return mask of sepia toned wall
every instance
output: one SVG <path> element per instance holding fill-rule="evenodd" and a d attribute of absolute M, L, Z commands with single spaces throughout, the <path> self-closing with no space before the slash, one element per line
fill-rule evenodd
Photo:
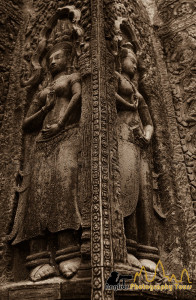
<path fill-rule="evenodd" d="M 196 35 L 195 22 L 195 3 L 191 0 L 167 0 L 103 1 L 102 27 L 99 33 L 91 25 L 97 22 L 96 10 L 90 1 L 55 1 L 46 0 L 10 1 L 0 0 L 0 58 L 1 62 L 0 89 L 0 138 L 1 142 L 0 163 L 0 184 L 1 188 L 0 213 L 0 280 L 2 284 L 21 281 L 28 278 L 28 273 L 24 263 L 28 250 L 28 245 L 12 246 L 7 238 L 12 228 L 19 197 L 20 173 L 24 166 L 25 136 L 22 127 L 23 121 L 35 93 L 39 88 L 38 84 L 28 89 L 21 84 L 21 79 L 27 79 L 32 70 L 31 59 L 38 46 L 40 33 L 49 19 L 60 6 L 77 4 L 81 12 L 81 24 L 84 30 L 84 46 L 87 50 L 80 56 L 79 66 L 82 79 L 83 101 L 81 120 L 84 135 L 80 160 L 81 167 L 79 177 L 81 188 L 80 193 L 84 199 L 89 199 L 96 191 L 96 181 L 91 185 L 92 178 L 96 178 L 96 170 L 91 173 L 91 152 L 96 157 L 97 149 L 91 134 L 97 130 L 95 124 L 91 126 L 91 113 L 96 115 L 97 108 L 96 103 L 99 92 L 103 101 L 102 113 L 108 112 L 110 123 L 102 129 L 108 144 L 103 145 L 103 153 L 106 153 L 106 159 L 101 162 L 111 167 L 111 172 L 106 181 L 104 175 L 99 189 L 103 190 L 104 184 L 114 185 L 106 199 L 114 199 L 118 204 L 119 178 L 116 130 L 117 115 L 113 105 L 113 97 L 115 88 L 114 71 L 114 59 L 111 54 L 111 42 L 118 34 L 115 27 L 116 19 L 120 24 L 124 18 L 132 29 L 134 38 L 139 49 L 138 88 L 149 108 L 154 127 L 154 135 L 147 154 L 154 175 L 153 186 L 154 207 L 149 208 L 152 214 L 152 221 L 155 232 L 155 238 L 160 254 L 160 258 L 168 274 L 174 273 L 179 278 L 183 268 L 187 268 L 192 281 L 195 277 L 196 221 L 195 217 L 196 203 L 196 192 L 195 135 L 196 131 L 195 68 Z M 107 216 L 110 224 L 108 260 L 112 261 L 112 256 L 124 258 L 125 253 L 124 231 L 120 212 L 117 218 L 120 231 L 111 227 L 114 221 L 112 214 Z M 81 250 L 86 256 L 95 255 L 90 245 L 90 236 L 96 235 L 96 221 L 91 229 L 89 216 L 92 207 L 96 207 L 96 203 L 86 201 L 83 210 L 85 232 L 83 236 L 84 242 Z M 97 65 L 97 34 L 100 35 L 101 59 Z M 97 71 L 100 67 L 103 72 L 101 91 L 97 79 Z M 91 106 L 90 97 L 96 104 Z M 99 248 L 100 236 L 96 242 Z M 94 284 L 97 278 L 94 273 Z M 112 204 L 108 211 L 113 209 Z M 142 219 L 139 224 L 142 228 Z M 106 242 L 109 238 L 104 236 Z"/>

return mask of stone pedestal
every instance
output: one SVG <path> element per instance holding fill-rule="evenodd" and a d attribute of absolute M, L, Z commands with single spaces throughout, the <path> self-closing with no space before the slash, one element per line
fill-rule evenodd
<path fill-rule="evenodd" d="M 81 299 L 90 300 L 91 298 L 91 282 L 90 278 L 82 279 L 77 278 L 70 280 L 66 280 L 56 277 L 57 278 L 49 279 L 41 282 L 35 283 L 30 282 L 32 281 L 25 281 L 18 283 L 13 283 L 5 285 L 0 288 L 0 299 L 3 300 L 58 300 L 77 300 Z M 176 291 L 174 288 L 172 292 L 148 291 L 120 291 L 114 292 L 114 300 L 126 300 L 130 299 L 145 300 L 153 300 L 151 299 L 165 300 L 176 299 L 191 300 L 195 299 L 196 290 L 196 286 L 194 283 L 190 291 L 184 291 L 180 290 Z"/>
<path fill-rule="evenodd" d="M 16 284 L 16 283 L 6 285 L 1 289 L 0 294 L 0 299 L 3 300 L 25 300 L 29 299 L 36 300 L 40 299 L 41 300 L 46 300 L 69 299 L 90 299 L 91 291 L 91 284 L 90 279 L 85 279 L 79 280 L 81 279 L 66 280 L 59 278 L 49 279 L 41 282 L 35 283 L 30 282 L 32 281 L 24 281 Z"/>

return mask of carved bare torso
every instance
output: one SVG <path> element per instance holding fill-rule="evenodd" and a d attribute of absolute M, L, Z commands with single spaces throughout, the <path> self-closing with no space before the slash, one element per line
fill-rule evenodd
<path fill-rule="evenodd" d="M 72 83 L 71 81 L 72 77 L 69 75 L 62 75 L 56 80 L 48 87 L 41 92 L 40 97 L 43 102 L 45 102 L 48 94 L 53 89 L 55 93 L 55 103 L 53 109 L 49 111 L 44 120 L 43 124 L 43 128 L 56 123 L 62 118 L 69 104 L 71 97 L 71 87 Z"/>
<path fill-rule="evenodd" d="M 43 66 L 47 67 L 46 71 L 51 78 L 51 82 L 35 94 L 23 123 L 23 130 L 30 132 L 35 131 L 33 135 L 27 134 L 24 139 L 24 177 L 21 184 L 21 191 L 15 219 L 10 238 L 13 244 L 17 244 L 28 239 L 30 254 L 27 258 L 28 266 L 31 270 L 30 278 L 35 281 L 47 278 L 57 274 L 54 263 L 51 259 L 50 246 L 46 239 L 51 237 L 51 233 L 55 234 L 55 264 L 59 269 L 59 273 L 68 278 L 72 277 L 77 271 L 80 265 L 79 240 L 79 229 L 81 225 L 81 209 L 77 178 L 79 170 L 78 165 L 78 159 L 81 149 L 81 139 L 79 126 L 81 107 L 81 86 L 79 73 L 73 73 L 76 53 L 74 40 L 78 34 L 79 29 L 74 21 L 74 29 L 71 21 L 67 18 L 60 20 L 59 13 L 49 21 L 45 40 L 41 39 L 37 52 L 41 55 L 38 64 L 43 62 Z M 34 75 L 29 81 L 33 82 L 39 72 Z M 70 6 L 65 9 L 66 13 L 74 6 Z"/>
<path fill-rule="evenodd" d="M 75 179 L 77 176 L 77 158 L 80 147 L 80 140 L 77 121 L 74 126 L 68 126 L 76 120 L 79 121 L 80 117 L 76 108 L 80 105 L 81 87 L 79 74 L 75 73 L 68 75 L 62 72 L 46 88 L 42 90 L 32 102 L 24 122 L 24 129 L 33 130 L 39 129 L 39 133 L 36 139 L 31 160 L 27 154 L 27 158 L 31 167 L 31 180 L 29 183 L 29 189 L 24 200 L 28 202 L 28 210 L 24 212 L 24 217 L 22 227 L 16 229 L 18 232 L 14 242 L 15 243 L 37 236 L 43 233 L 46 228 L 51 232 L 58 232 L 70 228 L 74 230 L 78 229 L 80 225 L 80 214 L 78 206 L 77 189 L 77 183 Z M 15 228 L 19 225 L 15 224 Z M 73 116 L 76 116 L 75 120 Z"/>
<path fill-rule="evenodd" d="M 132 97 L 129 96 L 132 96 L 134 93 L 133 84 L 127 79 L 125 77 L 118 73 L 119 79 L 119 83 L 118 88 L 119 94 L 121 94 L 125 100 L 126 100 L 130 103 L 131 103 Z"/>
<path fill-rule="evenodd" d="M 130 81 L 122 75 L 117 72 L 116 73 L 118 81 L 118 95 L 121 97 L 119 102 L 117 98 L 117 101 L 118 115 L 123 122 L 132 127 L 141 123 L 140 120 L 138 112 L 139 98 L 139 94 L 131 81 Z M 121 98 L 122 98 L 124 102 L 121 102 Z"/>

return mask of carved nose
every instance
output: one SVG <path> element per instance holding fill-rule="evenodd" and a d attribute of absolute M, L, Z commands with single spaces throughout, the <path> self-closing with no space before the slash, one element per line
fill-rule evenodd
<path fill-rule="evenodd" d="M 52 67 L 56 66 L 55 65 L 55 61 L 52 61 L 50 65 Z"/>

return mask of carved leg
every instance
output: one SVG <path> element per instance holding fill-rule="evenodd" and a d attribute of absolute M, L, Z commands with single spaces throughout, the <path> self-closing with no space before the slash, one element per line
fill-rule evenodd
<path fill-rule="evenodd" d="M 137 208 L 138 237 L 139 244 L 138 247 L 137 256 L 142 264 L 150 271 L 155 271 L 157 261 L 159 260 L 158 249 L 155 245 L 154 223 L 153 198 L 152 178 L 147 157 L 141 157 L 141 164 L 140 187 L 140 191 L 139 200 Z"/>
<path fill-rule="evenodd" d="M 127 261 L 128 259 L 128 264 L 135 267 L 141 267 L 141 265 L 139 261 L 135 256 L 137 252 L 137 227 L 136 216 L 136 212 L 133 213 L 133 214 L 125 218 L 124 222 L 125 224 L 125 231 L 127 248 L 128 256 Z"/>
<path fill-rule="evenodd" d="M 80 248 L 79 241 L 78 233 L 74 230 L 64 230 L 66 231 L 59 232 L 58 235 L 58 246 L 59 250 L 56 253 L 56 261 L 59 265 L 59 269 L 61 273 L 64 277 L 69 278 L 73 277 L 77 272 L 79 268 L 81 260 Z"/>
<path fill-rule="evenodd" d="M 43 238 L 45 237 L 38 237 L 31 240 L 30 241 L 30 254 L 26 259 L 27 262 L 26 265 L 31 270 L 30 273 L 30 277 L 32 281 L 37 281 L 45 279 L 56 275 L 56 271 L 54 267 L 50 263 L 50 257 L 51 257 L 50 253 L 47 249 L 47 241 Z"/>

